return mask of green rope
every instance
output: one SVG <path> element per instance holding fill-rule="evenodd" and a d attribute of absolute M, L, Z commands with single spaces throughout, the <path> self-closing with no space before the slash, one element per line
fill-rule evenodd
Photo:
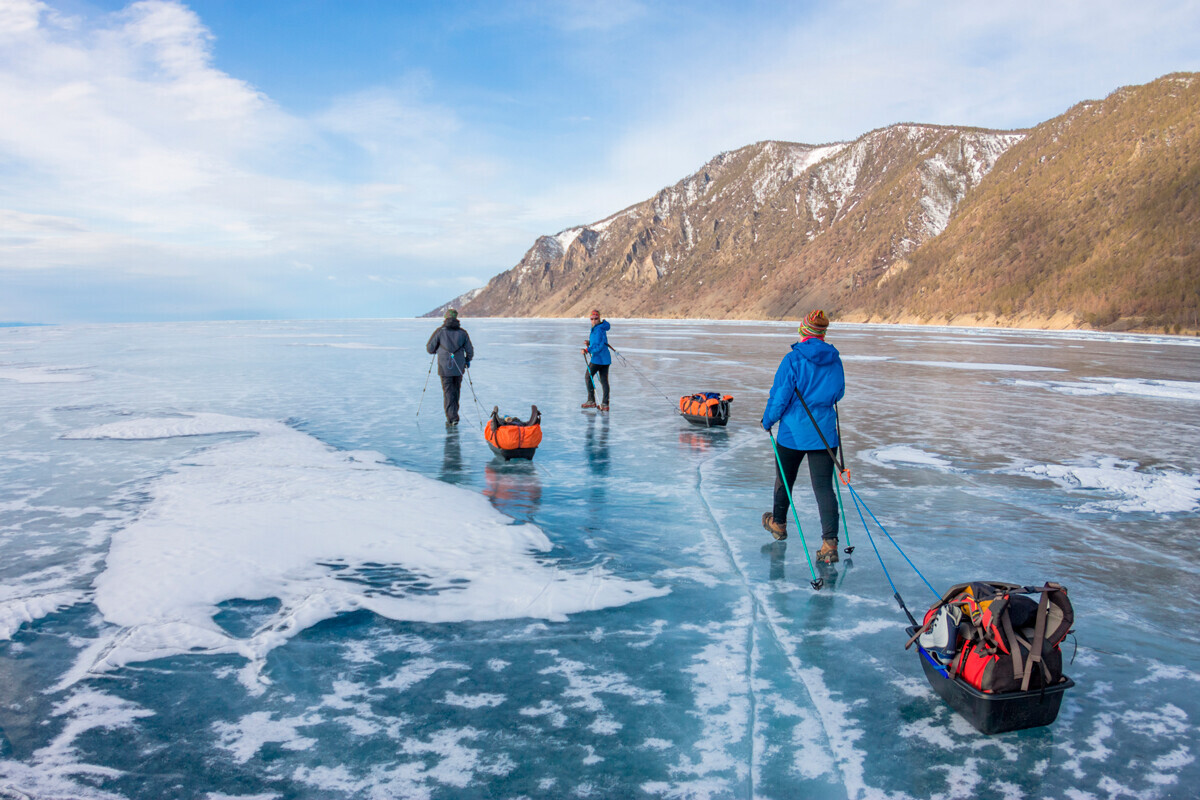
<path fill-rule="evenodd" d="M 780 479 L 784 486 L 797 528 L 812 578 L 812 584 L 816 590 L 823 584 L 823 580 L 818 578 L 804 538 L 798 515 L 786 477 L 773 433 L 768 430 L 779 472 Z"/>

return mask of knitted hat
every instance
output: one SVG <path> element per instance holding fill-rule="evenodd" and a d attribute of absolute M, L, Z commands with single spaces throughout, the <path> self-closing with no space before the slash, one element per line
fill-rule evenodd
<path fill-rule="evenodd" d="M 824 338 L 829 322 L 823 310 L 815 310 L 808 315 L 797 331 L 804 337 L 813 337 Z"/>
<path fill-rule="evenodd" d="M 458 314 L 456 310 L 452 308 L 448 308 L 444 313 L 444 319 L 448 319 L 457 318 Z"/>
<path fill-rule="evenodd" d="M 589 316 L 595 318 L 600 318 L 600 311 L 597 309 L 592 309 Z"/>

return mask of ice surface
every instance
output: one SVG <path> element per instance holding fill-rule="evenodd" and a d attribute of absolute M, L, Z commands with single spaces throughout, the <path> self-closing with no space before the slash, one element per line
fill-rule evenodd
<path fill-rule="evenodd" d="M 904 465 L 917 465 L 945 469 L 951 468 L 951 462 L 939 456 L 925 452 L 919 448 L 909 445 L 895 445 L 879 449 L 865 454 L 868 459 L 882 466 L 893 468 Z"/>
<path fill-rule="evenodd" d="M 121 628 L 92 671 L 189 652 L 237 652 L 259 665 L 271 650 L 307 628 L 340 613 L 362 608 L 392 619 L 437 622 L 532 617 L 560 620 L 572 613 L 596 610 L 661 595 L 667 591 L 646 581 L 625 581 L 598 567 L 585 572 L 563 570 L 535 556 L 551 549 L 550 540 L 534 525 L 513 525 L 479 495 L 383 463 L 378 453 L 334 452 L 318 441 L 277 422 L 204 414 L 188 419 L 133 419 L 66 434 L 71 439 L 148 439 L 228 432 L 254 432 L 254 438 L 209 449 L 156 480 L 149 488 L 151 501 L 139 520 L 115 536 L 103 571 L 95 580 L 95 604 L 106 621 Z M 262 621 L 251 638 L 232 637 L 213 620 L 219 604 L 228 600 L 278 598 L 282 608 Z"/>
<path fill-rule="evenodd" d="M 1040 371 L 1053 371 L 1060 372 L 1065 370 L 1054 367 L 1015 364 L 968 362 L 924 361 L 906 361 L 902 363 L 918 366 L 925 366 L 952 369 L 1017 372 Z"/>
<path fill-rule="evenodd" d="M 1079 381 L 1049 381 L 1045 382 L 1023 381 L 1013 381 L 1014 385 L 1043 388 L 1064 394 L 1086 397 L 1097 396 L 1125 395 L 1149 398 L 1200 401 L 1200 382 L 1156 379 L 1086 377 Z"/>
<path fill-rule="evenodd" d="M 1200 511 L 1200 476 L 1168 471 L 1149 473 L 1138 471 L 1136 463 L 1112 459 L 1101 459 L 1097 464 L 1085 466 L 1039 465 L 1025 468 L 1025 474 L 1049 478 L 1065 488 L 1092 491 L 1115 496 L 1115 499 L 1092 502 L 1083 506 L 1083 510 L 1113 510 L 1126 513 L 1147 512 L 1163 514 L 1193 512 Z"/>
<path fill-rule="evenodd" d="M 92 380 L 91 376 L 77 371 L 82 367 L 54 367 L 38 365 L 6 365 L 0 364 L 0 380 L 31 384 L 54 383 L 74 383 Z"/>
<path fill-rule="evenodd" d="M 1200 353 L 1190 337 L 836 324 L 828 337 L 843 352 L 849 389 L 838 410 L 854 488 L 873 514 L 870 539 L 844 486 L 843 556 L 813 592 L 808 557 L 819 525 L 805 469 L 795 487 L 800 528 L 778 543 L 759 527 L 774 481 L 770 444 L 757 423 L 777 364 L 797 337 L 794 323 L 613 320 L 612 343 L 626 356 L 612 367 L 612 413 L 581 412 L 583 320 L 464 320 L 477 350 L 458 428 L 446 429 L 423 347 L 437 320 L 57 327 L 5 330 L 2 343 L 21 379 L 0 382 L 0 797 L 92 798 L 282 798 L 649 797 L 678 798 L 1170 797 L 1199 783 L 1200 567 L 1195 534 L 1200 508 L 1200 439 L 1195 422 Z M 1078 645 L 1064 651 L 1075 685 L 1053 727 L 983 738 L 931 691 L 906 638 L 889 579 L 915 614 L 952 583 L 973 579 L 1064 582 L 1075 604 Z M 494 459 L 478 429 L 491 406 L 523 414 L 533 402 L 542 410 L 544 439 L 532 463 Z M 726 429 L 692 427 L 677 416 L 677 396 L 703 389 L 736 396 Z M 980 348 L 1012 348 L 1016 363 L 989 363 Z"/>

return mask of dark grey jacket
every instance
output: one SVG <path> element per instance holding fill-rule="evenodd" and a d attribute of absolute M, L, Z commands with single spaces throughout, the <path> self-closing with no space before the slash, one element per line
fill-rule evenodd
<path fill-rule="evenodd" d="M 474 352 L 469 336 L 457 319 L 453 318 L 448 320 L 432 334 L 427 344 L 427 353 L 438 355 L 438 371 L 440 376 L 462 376 L 473 358 Z"/>

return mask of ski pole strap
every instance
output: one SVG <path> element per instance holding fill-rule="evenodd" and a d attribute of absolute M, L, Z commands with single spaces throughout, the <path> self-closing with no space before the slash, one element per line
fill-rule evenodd
<path fill-rule="evenodd" d="M 771 440 L 772 446 L 779 471 L 780 480 L 784 486 L 797 528 L 812 578 L 812 585 L 818 590 L 822 584 L 822 580 L 818 578 L 810 555 L 807 548 L 798 515 L 792 497 L 791 490 L 786 477 L 775 439 L 772 432 L 768 430 L 768 434 Z"/>
<path fill-rule="evenodd" d="M 810 409 L 797 386 L 794 390 L 804 409 L 829 454 L 838 468 L 840 473 L 846 473 L 844 462 L 841 462 L 828 442 Z M 843 481 L 849 485 L 848 476 L 843 478 Z M 839 435 L 839 450 L 840 448 L 840 433 Z"/>

